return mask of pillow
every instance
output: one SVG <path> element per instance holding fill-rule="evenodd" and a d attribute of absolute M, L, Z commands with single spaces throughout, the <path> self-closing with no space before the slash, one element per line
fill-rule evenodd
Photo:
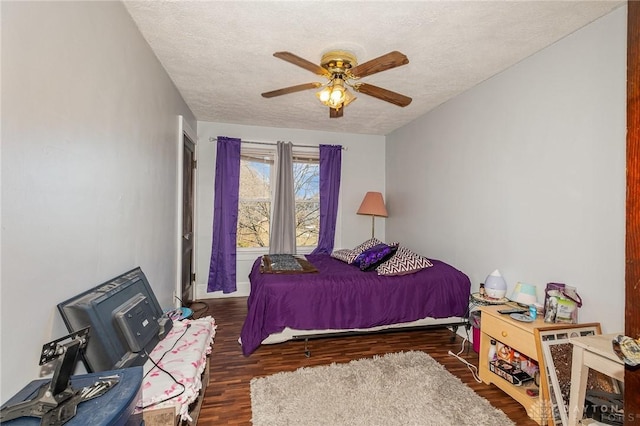
<path fill-rule="evenodd" d="M 399 247 L 394 255 L 385 262 L 379 265 L 376 269 L 378 275 L 393 276 L 410 274 L 429 267 L 433 266 L 431 262 L 426 258 L 415 253 L 405 247 Z"/>
<path fill-rule="evenodd" d="M 337 259 L 347 263 L 352 264 L 356 259 L 358 255 L 357 253 L 350 249 L 339 249 L 333 251 L 330 256 Z"/>
<path fill-rule="evenodd" d="M 354 248 L 353 250 L 356 254 L 356 256 L 369 249 L 377 245 L 382 244 L 384 243 L 376 238 L 372 238 L 368 240 L 367 240 Z"/>
<path fill-rule="evenodd" d="M 397 246 L 391 246 L 381 243 L 359 254 L 353 263 L 363 271 L 371 271 L 391 257 L 397 251 Z"/>

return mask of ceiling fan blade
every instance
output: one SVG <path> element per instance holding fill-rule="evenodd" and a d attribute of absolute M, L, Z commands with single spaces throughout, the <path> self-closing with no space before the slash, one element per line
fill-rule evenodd
<path fill-rule="evenodd" d="M 412 102 L 412 98 L 406 96 L 395 92 L 372 85 L 370 84 L 362 83 L 353 88 L 357 91 L 374 97 L 375 97 L 384 101 L 392 103 L 401 107 L 404 107 L 408 105 Z"/>
<path fill-rule="evenodd" d="M 266 98 L 270 98 L 283 95 L 297 92 L 317 88 L 323 85 L 317 82 L 307 83 L 275 90 L 273 91 L 262 93 L 262 96 Z"/>
<path fill-rule="evenodd" d="M 341 108 L 337 110 L 333 108 L 330 108 L 330 118 L 339 118 L 343 116 L 344 108 Z"/>
<path fill-rule="evenodd" d="M 396 51 L 393 51 L 386 54 L 356 66 L 355 68 L 351 69 L 351 75 L 356 78 L 360 78 L 400 66 L 408 64 L 409 62 L 408 58 L 400 52 Z"/>
<path fill-rule="evenodd" d="M 272 55 L 286 61 L 303 68 L 316 74 L 321 76 L 330 77 L 331 73 L 327 70 L 318 65 L 289 52 L 277 52 Z"/>

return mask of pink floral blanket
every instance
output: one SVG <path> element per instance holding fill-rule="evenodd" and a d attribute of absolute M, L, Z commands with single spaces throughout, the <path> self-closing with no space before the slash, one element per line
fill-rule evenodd
<path fill-rule="evenodd" d="M 191 421 L 188 410 L 190 404 L 197 399 L 199 391 L 202 387 L 201 377 L 206 365 L 206 357 L 211 351 L 216 328 L 215 321 L 212 317 L 209 316 L 194 320 L 175 321 L 171 330 L 149 355 L 149 359 L 144 366 L 144 375 L 142 383 L 142 401 L 138 409 L 175 407 L 182 420 Z"/>

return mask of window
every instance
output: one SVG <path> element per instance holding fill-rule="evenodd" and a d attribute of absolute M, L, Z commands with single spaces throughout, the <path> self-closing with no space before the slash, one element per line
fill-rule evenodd
<path fill-rule="evenodd" d="M 241 155 L 239 197 L 237 235 L 237 247 L 243 248 L 252 247 L 269 247 L 269 225 L 271 209 L 271 196 L 270 192 L 273 168 L 273 153 L 255 151 L 246 153 L 243 149 Z"/>
<path fill-rule="evenodd" d="M 317 246 L 319 234 L 319 216 L 320 212 L 319 203 L 319 163 L 318 158 L 305 158 L 294 155 L 293 167 L 296 217 L 296 243 L 297 247 L 311 246 Z"/>
<path fill-rule="evenodd" d="M 272 192 L 272 183 L 275 178 L 275 167 L 274 163 L 275 149 L 256 149 L 242 146 L 241 157 L 237 237 L 237 248 L 260 248 L 269 246 L 269 238 Z M 298 247 L 311 246 L 317 246 L 319 231 L 319 161 L 317 152 L 298 151 L 294 150 L 293 157 L 293 167 L 296 216 L 296 237 Z"/>

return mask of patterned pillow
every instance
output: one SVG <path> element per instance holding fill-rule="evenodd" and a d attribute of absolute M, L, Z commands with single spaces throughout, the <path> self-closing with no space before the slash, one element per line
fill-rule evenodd
<path fill-rule="evenodd" d="M 367 240 L 354 248 L 353 251 L 358 255 L 367 250 L 379 244 L 383 244 L 384 243 L 376 238 L 372 238 L 368 240 Z"/>
<path fill-rule="evenodd" d="M 423 269 L 433 266 L 431 262 L 426 258 L 415 253 L 405 247 L 399 247 L 395 255 L 383 263 L 379 265 L 376 269 L 379 275 L 391 276 L 411 274 Z"/>
<path fill-rule="evenodd" d="M 371 271 L 391 257 L 397 251 L 397 246 L 391 246 L 384 244 L 379 244 L 358 255 L 354 263 L 357 266 L 363 271 Z"/>
<path fill-rule="evenodd" d="M 344 262 L 351 264 L 355 261 L 358 255 L 357 253 L 350 249 L 337 249 L 339 250 L 335 250 L 331 253 L 331 257 L 335 258 Z"/>

